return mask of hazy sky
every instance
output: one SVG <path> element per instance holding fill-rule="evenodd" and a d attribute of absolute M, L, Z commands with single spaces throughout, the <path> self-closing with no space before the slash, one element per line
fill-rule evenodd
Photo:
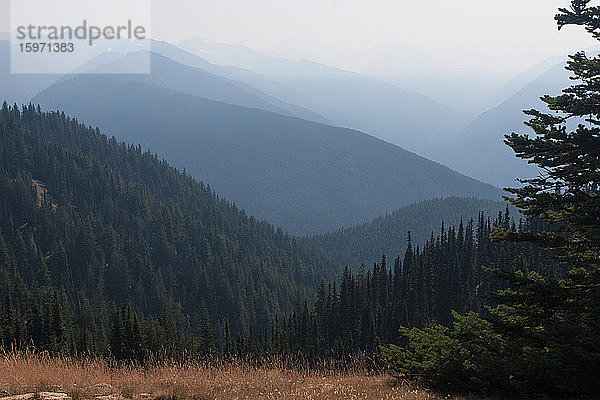
<path fill-rule="evenodd" d="M 330 47 L 354 51 L 354 63 L 359 66 L 364 62 L 361 52 L 374 47 L 384 47 L 398 42 L 444 58 L 454 58 L 466 64 L 513 72 L 521 70 L 549 57 L 571 52 L 596 44 L 582 29 L 568 28 L 559 33 L 553 20 L 558 7 L 568 6 L 570 2 L 563 0 L 442 0 L 420 1 L 390 0 L 232 0 L 207 1 L 172 0 L 153 2 L 153 32 L 155 36 L 174 41 L 197 35 L 227 43 L 244 43 L 259 49 L 279 48 L 278 43 L 290 39 L 319 42 Z M 351 68 L 352 61 L 347 52 L 341 52 L 345 59 L 341 61 Z M 307 46 L 292 46 L 290 54 Z"/>
<path fill-rule="evenodd" d="M 385 55 L 386 51 L 404 46 L 423 53 L 443 63 L 454 63 L 468 69 L 482 69 L 507 75 L 514 74 L 546 58 L 572 52 L 596 44 L 582 29 L 569 28 L 559 33 L 553 20 L 558 7 L 568 6 L 569 2 L 562 0 L 442 0 L 420 1 L 390 0 L 227 0 L 210 1 L 199 0 L 153 0 L 152 5 L 152 34 L 156 38 L 175 42 L 195 36 L 202 36 L 215 41 L 230 43 L 242 43 L 260 50 L 270 50 L 293 58 L 320 58 L 328 63 L 354 70 L 365 69 L 374 53 Z M 8 0 L 0 0 L 0 30 L 8 30 Z M 126 0 L 133 3 L 138 0 Z"/>

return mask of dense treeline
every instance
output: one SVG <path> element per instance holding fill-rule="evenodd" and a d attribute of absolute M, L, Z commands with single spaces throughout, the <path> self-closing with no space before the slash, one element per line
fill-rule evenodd
<path fill-rule="evenodd" d="M 209 315 L 205 313 L 199 330 L 190 335 L 182 335 L 169 313 L 162 313 L 159 318 L 142 320 L 128 307 L 116 310 L 111 335 L 111 355 L 118 359 L 132 359 L 141 360 L 148 356 L 180 356 L 183 349 L 191 356 L 232 357 L 256 361 L 278 357 L 313 366 L 333 362 L 339 369 L 358 361 L 371 368 L 383 367 L 379 349 L 381 345 L 406 343 L 399 326 L 418 328 L 439 324 L 449 326 L 455 313 L 483 312 L 486 295 L 507 286 L 487 272 L 504 266 L 512 266 L 508 271 L 516 270 L 529 271 L 552 277 L 564 276 L 564 268 L 551 259 L 547 253 L 527 244 L 510 244 L 493 242 L 490 237 L 494 229 L 506 229 L 511 232 L 520 233 L 541 231 L 540 224 L 511 221 L 508 210 L 492 220 L 481 213 L 476 224 L 473 220 L 456 228 L 442 226 L 439 234 L 427 241 L 423 248 L 413 246 L 409 233 L 407 250 L 390 264 L 385 256 L 369 270 L 364 264 L 354 273 L 347 267 L 339 282 L 321 282 L 314 304 L 305 298 L 299 299 L 294 311 L 277 318 L 273 325 L 260 327 L 254 331 L 233 336 L 227 322 L 219 333 L 213 329 Z"/>
<path fill-rule="evenodd" d="M 358 266 L 362 263 L 372 264 L 380 259 L 382 254 L 396 254 L 406 241 L 406 232 L 411 231 L 413 245 L 421 246 L 431 238 L 431 232 L 438 230 L 442 222 L 450 226 L 458 225 L 461 220 L 467 221 L 472 218 L 476 220 L 481 212 L 487 215 L 495 215 L 506 208 L 506 202 L 472 198 L 449 197 L 445 198 L 428 200 L 407 206 L 385 215 L 367 223 L 333 232 L 302 238 L 302 243 L 309 247 L 322 252 L 340 263 L 351 267 Z M 516 209 L 511 207 L 510 212 L 517 215 Z"/>
<path fill-rule="evenodd" d="M 0 305 L 2 311 L 2 338 L 4 343 L 33 343 L 42 348 L 65 353 L 86 352 L 106 354 L 122 345 L 114 343 L 114 322 L 119 314 L 124 325 L 140 329 L 146 341 L 156 337 L 146 347 L 154 349 L 170 342 L 186 348 L 190 337 L 196 337 L 203 324 L 205 311 L 214 317 L 215 330 L 221 332 L 226 328 L 245 337 L 255 327 L 273 324 L 275 316 L 290 312 L 299 296 L 311 298 L 323 276 L 335 277 L 339 267 L 301 246 L 292 238 L 268 224 L 256 220 L 215 195 L 211 189 L 136 147 L 120 143 L 59 113 L 43 113 L 33 107 L 10 107 L 5 104 L 0 111 Z M 119 311 L 122 306 L 130 306 L 127 312 Z"/>
<path fill-rule="evenodd" d="M 547 253 L 531 245 L 498 243 L 493 242 L 490 236 L 496 226 L 512 232 L 535 232 L 541 229 L 540 223 L 517 222 L 511 218 L 508 208 L 493 221 L 481 214 L 476 223 L 472 220 L 455 228 L 442 225 L 439 235 L 430 239 L 421 249 L 413 246 L 409 233 L 407 250 L 390 263 L 385 256 L 368 271 L 362 266 L 356 274 L 346 269 L 339 284 L 331 283 L 320 285 L 316 303 L 312 306 L 302 301 L 292 315 L 286 318 L 274 335 L 275 348 L 283 354 L 301 354 L 309 361 L 328 359 L 350 359 L 363 353 L 375 359 L 380 345 L 404 342 L 398 327 L 424 327 L 436 323 L 448 326 L 452 320 L 452 312 L 482 311 L 487 294 L 507 286 L 493 277 L 485 270 L 503 268 L 535 271 L 546 276 L 555 277 L 564 275 L 564 268 L 552 260 Z"/>

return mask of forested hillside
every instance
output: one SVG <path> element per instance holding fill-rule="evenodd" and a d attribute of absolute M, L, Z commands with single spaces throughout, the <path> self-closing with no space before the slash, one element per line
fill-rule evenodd
<path fill-rule="evenodd" d="M 27 343 L 30 339 L 39 347 L 64 353 L 87 352 L 94 354 L 135 354 L 136 347 L 122 338 L 141 337 L 140 329 L 156 351 L 166 344 L 180 346 L 190 333 L 208 329 L 209 315 L 217 332 L 247 333 L 273 323 L 274 317 L 290 311 L 299 296 L 313 297 L 318 283 L 325 277 L 334 278 L 339 270 L 335 264 L 301 247 L 295 240 L 268 224 L 256 220 L 215 195 L 212 189 L 137 147 L 120 143 L 59 113 L 46 114 L 31 106 L 20 111 L 5 104 L 0 112 L 0 302 L 2 311 L 1 338 L 4 343 Z M 186 348 L 193 352 L 196 344 L 186 342 Z"/>
<path fill-rule="evenodd" d="M 382 254 L 395 255 L 406 241 L 408 232 L 410 232 L 413 245 L 422 247 L 439 230 L 440 224 L 444 223 L 448 226 L 458 226 L 462 220 L 465 224 L 471 219 L 476 220 L 481 212 L 488 216 L 494 216 L 506 209 L 507 203 L 496 201 L 473 198 L 462 198 L 452 197 L 448 198 L 428 200 L 401 208 L 365 224 L 333 232 L 303 238 L 303 243 L 332 257 L 339 262 L 354 269 L 364 262 L 369 265 L 381 259 Z M 517 210 L 511 207 L 513 213 Z"/>

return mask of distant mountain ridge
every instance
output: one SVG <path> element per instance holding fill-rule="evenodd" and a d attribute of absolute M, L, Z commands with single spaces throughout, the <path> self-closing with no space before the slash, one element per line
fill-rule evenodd
<path fill-rule="evenodd" d="M 215 43 L 202 38 L 194 38 L 180 43 L 181 47 L 210 61 L 215 64 L 240 67 L 263 75 L 293 90 L 289 93 L 279 92 L 278 97 L 285 101 L 316 110 L 334 124 L 362 131 L 427 157 L 432 143 L 439 139 L 448 138 L 465 126 L 470 117 L 423 95 L 370 77 L 320 64 L 309 60 L 293 61 L 282 58 L 265 55 L 241 45 L 227 45 Z M 264 91 L 269 92 L 269 88 L 261 86 L 257 81 L 255 86 Z"/>
<path fill-rule="evenodd" d="M 465 226 L 472 218 L 476 223 L 480 213 L 492 217 L 497 216 L 499 212 L 504 212 L 509 203 L 502 201 L 484 200 L 473 198 L 450 197 L 429 200 L 405 206 L 385 215 L 379 217 L 367 223 L 334 232 L 302 238 L 302 244 L 328 255 L 332 256 L 341 263 L 353 269 L 357 269 L 363 262 L 369 265 L 379 261 L 384 254 L 391 258 L 396 256 L 405 249 L 409 231 L 411 236 L 411 242 L 413 246 L 422 248 L 425 243 L 440 234 L 439 230 L 441 225 L 459 227 L 461 220 Z M 508 211 L 517 218 L 517 210 L 511 206 Z"/>
<path fill-rule="evenodd" d="M 137 72 L 136 68 L 151 51 L 153 66 L 153 73 L 149 75 L 141 74 L 127 74 L 128 78 L 151 83 L 226 103 L 253 107 L 323 123 L 329 122 L 326 118 L 309 109 L 285 102 L 260 90 L 245 81 L 256 81 L 268 87 L 276 93 L 289 90 L 281 85 L 257 74 L 234 67 L 223 67 L 212 64 L 201 58 L 166 42 L 148 39 L 143 46 L 152 50 L 140 50 L 134 43 L 122 43 L 115 48 L 104 51 L 92 58 L 83 56 L 81 64 L 64 75 L 58 74 L 13 74 L 10 70 L 10 41 L 0 39 L 0 95 L 10 103 L 27 104 L 32 97 L 56 82 L 63 81 L 72 75 L 96 73 L 101 74 L 128 71 Z"/>
<path fill-rule="evenodd" d="M 310 110 L 284 102 L 275 97 L 266 94 L 239 80 L 231 79 L 224 75 L 234 75 L 230 70 L 213 65 L 198 57 L 175 47 L 164 42 L 151 41 L 150 45 L 151 51 L 132 51 L 126 54 L 110 53 L 105 53 L 83 65 L 74 72 L 78 73 L 121 76 L 123 80 L 129 81 L 134 80 L 159 86 L 205 98 L 230 104 L 256 108 L 319 122 L 328 122 L 325 118 Z M 149 58 L 151 63 L 151 74 L 123 74 L 117 72 L 130 70 L 135 72 L 135 67 Z"/>

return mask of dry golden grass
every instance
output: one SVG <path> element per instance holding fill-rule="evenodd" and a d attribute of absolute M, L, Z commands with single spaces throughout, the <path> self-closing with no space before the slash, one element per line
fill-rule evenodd
<path fill-rule="evenodd" d="M 61 392 L 69 394 L 73 400 L 93 399 L 104 400 L 132 399 L 141 400 L 190 400 L 213 399 L 394 399 L 438 400 L 442 398 L 422 390 L 414 390 L 407 386 L 396 385 L 391 377 L 384 375 L 372 375 L 358 372 L 336 373 L 320 373 L 312 371 L 292 371 L 274 365 L 269 367 L 252 367 L 239 363 L 213 366 L 191 363 L 179 364 L 173 363 L 144 368 L 133 366 L 116 366 L 102 360 L 73 360 L 52 358 L 42 355 L 4 355 L 0 360 L 0 395 L 46 392 Z"/>

